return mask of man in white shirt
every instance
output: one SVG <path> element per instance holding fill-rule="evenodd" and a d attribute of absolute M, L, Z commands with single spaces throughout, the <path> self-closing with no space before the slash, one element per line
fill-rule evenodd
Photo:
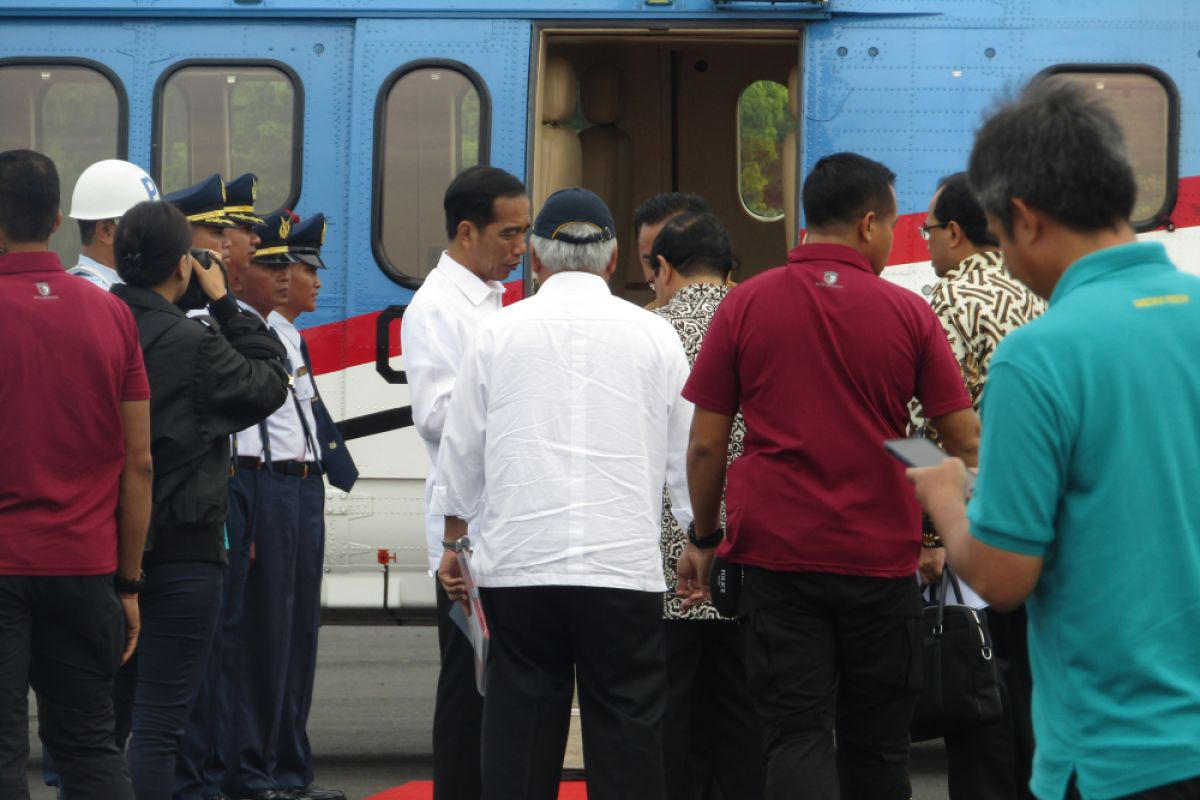
<path fill-rule="evenodd" d="M 519 266 L 526 249 L 525 236 L 530 227 L 530 205 L 523 184 L 514 176 L 493 167 L 479 166 L 464 171 L 453 180 L 443 197 L 449 246 L 413 298 L 402 319 L 401 337 L 415 426 L 427 448 L 429 464 L 425 498 L 425 521 L 430 572 L 436 572 L 442 553 L 443 518 L 431 512 L 430 502 L 443 428 L 461 357 L 479 322 L 502 307 L 503 280 Z M 433 728 L 434 789 L 437 800 L 478 800 L 480 796 L 479 749 L 482 701 L 476 689 L 471 645 L 448 616 L 452 604 L 440 585 L 436 586 L 441 660 Z"/>
<path fill-rule="evenodd" d="M 446 517 L 446 545 L 438 576 L 453 600 L 466 597 L 455 553 L 472 522 L 475 576 L 481 587 L 492 639 L 483 720 L 483 800 L 549 800 L 557 796 L 574 683 L 578 680 L 589 795 L 593 800 L 660 799 L 665 795 L 662 726 L 666 689 L 665 647 L 660 617 L 664 580 L 658 543 L 664 481 L 668 486 L 676 516 L 685 528 L 690 520 L 684 461 L 691 406 L 679 396 L 689 368 L 679 337 L 667 321 L 610 294 L 607 285 L 618 259 L 613 220 L 601 199 L 584 189 L 566 189 L 549 197 L 535 224 L 530 247 L 533 273 L 542 287 L 535 297 L 497 312 L 482 323 L 464 355 L 442 438 L 433 503 Z"/>
<path fill-rule="evenodd" d="M 154 182 L 146 172 L 136 165 L 119 159 L 109 159 L 92 164 L 82 172 L 74 187 L 69 217 L 78 221 L 81 244 L 81 251 L 77 264 L 68 270 L 69 273 L 83 278 L 107 291 L 113 285 L 123 282 L 116 272 L 113 242 L 118 220 L 131 208 L 139 202 L 159 199 L 159 192 Z"/>

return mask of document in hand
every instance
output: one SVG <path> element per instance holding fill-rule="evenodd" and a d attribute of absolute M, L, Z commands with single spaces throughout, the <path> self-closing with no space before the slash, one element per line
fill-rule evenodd
<path fill-rule="evenodd" d="M 469 617 L 464 611 L 462 603 L 455 602 L 450 612 L 450 616 L 471 642 L 475 656 L 475 669 L 477 689 L 481 695 L 485 695 L 486 681 L 486 668 L 489 649 L 490 635 L 484 610 L 480 600 L 479 591 L 471 570 L 469 551 L 458 552 L 458 561 L 468 591 Z"/>

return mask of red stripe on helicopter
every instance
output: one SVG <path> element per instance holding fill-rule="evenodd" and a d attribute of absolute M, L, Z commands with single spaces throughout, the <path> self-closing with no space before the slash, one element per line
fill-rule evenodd
<path fill-rule="evenodd" d="M 377 311 L 326 324 L 304 329 L 302 333 L 309 349 L 314 373 L 319 375 L 338 371 L 363 364 L 372 363 L 376 360 L 376 321 L 382 311 Z M 524 287 L 521 281 L 505 284 L 504 305 L 510 304 L 524 297 Z M 396 324 L 391 327 L 389 342 L 389 356 L 396 356 L 402 352 L 399 334 L 400 326 Z"/>
<path fill-rule="evenodd" d="M 381 312 L 372 312 L 331 323 L 304 329 L 303 334 L 309 348 L 315 374 L 324 374 L 374 362 L 376 355 L 376 320 Z M 888 265 L 915 263 L 929 260 L 928 250 L 918 231 L 926 216 L 925 212 L 902 214 L 896 224 L 893 245 Z M 1200 225 L 1200 177 L 1189 177 L 1179 180 L 1177 203 L 1170 218 L 1176 227 L 1188 227 Z M 505 283 L 504 305 L 510 304 L 524 297 L 523 282 Z M 389 356 L 400 355 L 399 325 L 392 328 L 389 346 Z"/>

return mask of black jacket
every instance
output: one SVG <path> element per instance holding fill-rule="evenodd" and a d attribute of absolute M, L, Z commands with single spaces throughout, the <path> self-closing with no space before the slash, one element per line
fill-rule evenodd
<path fill-rule="evenodd" d="M 227 515 L 227 484 L 230 460 L 229 435 L 261 422 L 282 405 L 287 397 L 286 350 L 257 316 L 241 311 L 231 295 L 208 307 L 221 330 L 188 316 L 153 290 L 118 284 L 111 291 L 129 305 L 137 324 L 151 391 L 151 448 L 154 470 L 153 489 L 154 507 L 146 563 L 188 560 L 225 562 L 224 525 Z"/>

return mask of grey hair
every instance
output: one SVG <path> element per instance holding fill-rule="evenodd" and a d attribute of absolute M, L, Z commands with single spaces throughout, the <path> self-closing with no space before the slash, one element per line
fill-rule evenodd
<path fill-rule="evenodd" d="M 1076 231 L 1104 230 L 1130 218 L 1138 190 L 1120 126 L 1110 111 L 1079 88 L 1052 77 L 1032 81 L 1017 100 L 1002 106 L 988 118 L 976 136 L 969 163 L 968 179 L 975 196 L 986 212 L 998 218 L 1009 236 L 1013 229 L 1011 200 L 1016 197 Z"/>
<path fill-rule="evenodd" d="M 617 239 L 613 239 L 585 244 L 579 244 L 532 235 L 530 241 L 530 246 L 536 253 L 547 275 L 568 271 L 581 271 L 599 275 L 603 274 L 617 247 Z M 559 232 L 569 236 L 583 238 L 596 233 L 597 227 L 589 223 L 571 223 L 562 227 Z"/>

